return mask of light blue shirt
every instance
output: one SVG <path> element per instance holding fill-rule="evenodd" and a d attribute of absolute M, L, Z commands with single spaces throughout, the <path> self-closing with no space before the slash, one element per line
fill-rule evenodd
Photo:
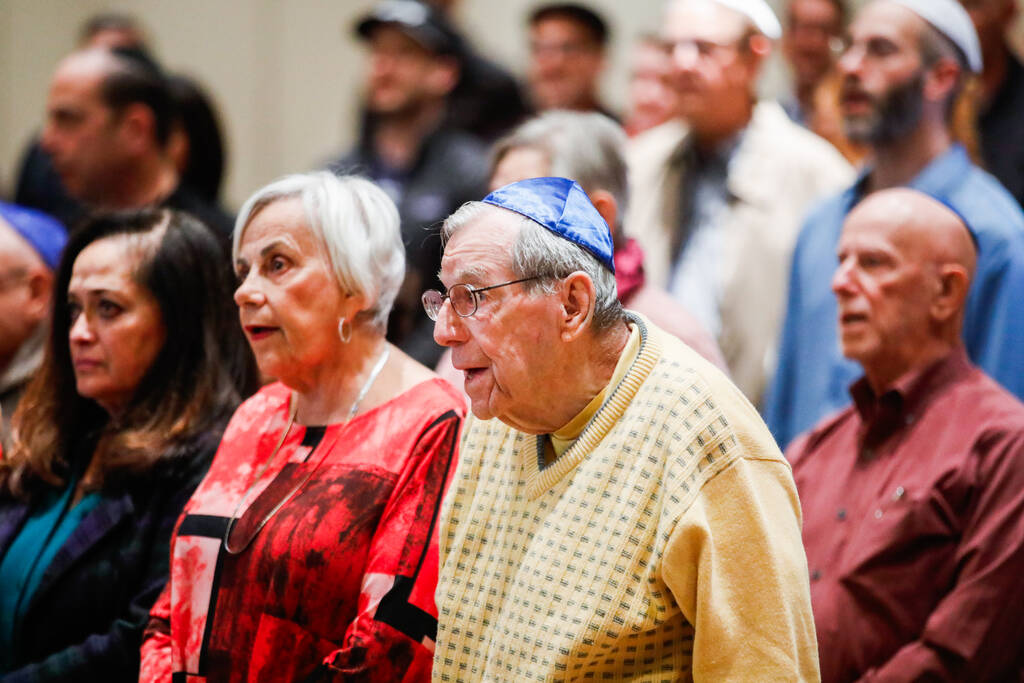
<path fill-rule="evenodd" d="M 764 417 L 781 448 L 825 417 L 850 403 L 848 386 L 862 374 L 861 366 L 841 356 L 837 330 L 837 303 L 829 285 L 837 264 L 836 249 L 845 215 L 863 196 L 866 173 L 850 189 L 818 206 L 806 219 L 793 254 L 786 316 L 781 338 L 776 376 L 765 399 Z M 971 164 L 965 150 L 958 144 L 929 164 L 909 185 L 950 205 L 966 219 L 979 247 L 976 275 L 968 299 L 963 332 L 965 345 L 971 360 L 1018 397 L 1024 398 L 1024 215 L 1015 200 L 992 176 Z"/>

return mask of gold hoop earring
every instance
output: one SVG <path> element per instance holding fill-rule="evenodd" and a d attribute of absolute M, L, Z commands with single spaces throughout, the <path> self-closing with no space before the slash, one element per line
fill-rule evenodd
<path fill-rule="evenodd" d="M 339 337 L 343 343 L 349 343 L 352 335 L 352 325 L 346 318 L 342 318 L 338 326 Z"/>

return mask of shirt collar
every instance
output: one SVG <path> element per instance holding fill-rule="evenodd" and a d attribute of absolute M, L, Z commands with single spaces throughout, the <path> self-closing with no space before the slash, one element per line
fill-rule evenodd
<path fill-rule="evenodd" d="M 960 143 L 954 143 L 948 150 L 934 159 L 912 179 L 908 186 L 919 191 L 947 201 L 954 188 L 959 187 L 971 164 L 965 148 Z M 847 210 L 852 209 L 855 204 L 865 197 L 868 180 L 875 167 L 870 165 L 861 172 L 854 184 L 846 194 Z"/>
<path fill-rule="evenodd" d="M 850 387 L 850 393 L 857 411 L 863 422 L 871 422 L 885 413 L 891 412 L 910 416 L 921 414 L 933 398 L 940 394 L 948 386 L 958 381 L 971 371 L 972 366 L 963 347 L 958 347 L 939 360 L 927 366 L 907 373 L 894 383 L 893 387 L 877 397 L 864 376 Z"/>

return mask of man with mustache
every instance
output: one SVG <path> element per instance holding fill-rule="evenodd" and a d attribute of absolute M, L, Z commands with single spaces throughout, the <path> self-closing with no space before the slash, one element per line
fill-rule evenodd
<path fill-rule="evenodd" d="M 804 513 L 803 537 L 811 574 L 811 589 L 823 683 L 898 681 L 1014 681 L 1023 662 L 1024 622 L 1018 617 L 1024 600 L 1024 434 L 1024 405 L 969 361 L 960 335 L 976 257 L 971 226 L 946 205 L 916 190 L 897 188 L 875 192 L 850 212 L 840 237 L 831 288 L 838 304 L 838 332 L 843 354 L 863 369 L 864 376 L 850 387 L 853 405 L 818 424 L 788 450 Z"/>
<path fill-rule="evenodd" d="M 651 284 L 665 289 L 715 335 L 735 383 L 752 402 L 759 403 L 774 366 L 776 343 L 784 311 L 789 259 L 801 222 L 810 207 L 853 180 L 852 168 L 831 145 L 790 120 L 777 101 L 758 101 L 755 91 L 761 67 L 781 33 L 780 23 L 765 0 L 668 0 L 660 34 L 670 62 L 668 79 L 678 101 L 675 119 L 634 137 L 629 151 L 630 183 L 634 194 L 626 221 L 646 255 L 645 270 Z"/>
<path fill-rule="evenodd" d="M 994 178 L 972 164 L 964 148 L 955 142 L 951 131 L 951 112 L 968 73 L 981 71 L 982 60 L 974 27 L 964 9 L 955 0 L 875 0 L 862 9 L 851 25 L 849 46 L 837 64 L 842 78 L 841 109 L 847 136 L 870 147 L 874 161 L 851 188 L 817 208 L 806 220 L 793 254 L 787 312 L 780 346 L 778 372 L 766 399 L 765 418 L 781 446 L 825 416 L 850 402 L 845 388 L 859 375 L 858 365 L 840 357 L 835 327 L 836 307 L 827 287 L 832 275 L 832 258 L 845 216 L 865 195 L 888 188 L 908 186 L 938 197 L 965 217 L 979 245 L 977 275 L 967 300 L 962 336 L 970 358 L 1015 395 L 1024 397 L 1024 319 L 1019 308 L 1024 296 L 1024 216 L 1011 195 Z"/>

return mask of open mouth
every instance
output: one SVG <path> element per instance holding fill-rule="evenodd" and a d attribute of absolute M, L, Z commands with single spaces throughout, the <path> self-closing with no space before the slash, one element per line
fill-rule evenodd
<path fill-rule="evenodd" d="M 256 325 L 249 325 L 244 328 L 250 338 L 254 340 L 261 339 L 271 334 L 279 328 L 275 327 Z"/>
<path fill-rule="evenodd" d="M 862 313 L 843 313 L 840 317 L 840 324 L 845 325 L 854 324 L 868 321 L 867 315 Z"/>

